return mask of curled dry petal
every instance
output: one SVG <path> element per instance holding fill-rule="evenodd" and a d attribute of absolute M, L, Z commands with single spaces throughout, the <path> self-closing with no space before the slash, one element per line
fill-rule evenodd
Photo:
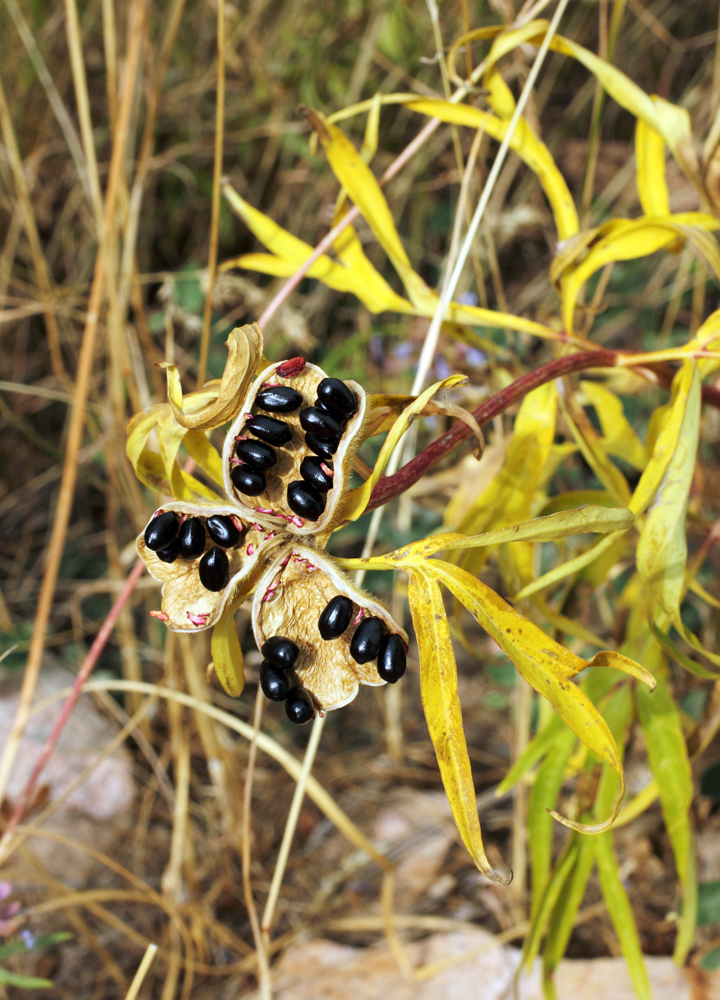
<path fill-rule="evenodd" d="M 299 544 L 290 544 L 281 550 L 258 583 L 253 603 L 252 617 L 254 636 L 259 648 L 268 639 L 274 636 L 288 637 L 299 646 L 299 654 L 291 673 L 295 682 L 306 689 L 312 696 L 318 709 L 325 711 L 340 708 L 354 699 L 361 684 L 375 686 L 386 683 L 378 676 L 376 661 L 358 664 L 350 654 L 350 643 L 362 610 L 364 618 L 374 616 L 382 619 L 389 631 L 400 635 L 407 645 L 407 636 L 384 607 L 372 597 L 355 587 L 328 555 Z M 318 630 L 318 619 L 330 600 L 342 594 L 354 603 L 354 611 L 351 623 L 342 635 L 329 641 L 323 640 Z"/>
<path fill-rule="evenodd" d="M 362 440 L 362 430 L 366 409 L 366 394 L 359 384 L 349 380 L 344 383 L 355 396 L 358 409 L 348 422 L 332 460 L 334 472 L 331 489 L 326 495 L 324 511 L 316 521 L 300 517 L 288 505 L 287 490 L 290 483 L 301 481 L 300 466 L 304 458 L 312 454 L 305 441 L 305 433 L 300 424 L 301 411 L 316 404 L 318 384 L 327 377 L 321 368 L 308 363 L 289 367 L 285 361 L 265 369 L 258 377 L 241 405 L 239 415 L 231 427 L 225 440 L 222 458 L 226 493 L 236 501 L 244 516 L 268 523 L 297 535 L 315 535 L 325 538 L 336 525 L 336 513 L 340 497 L 347 486 L 355 453 Z M 233 466 L 233 451 L 239 439 L 252 436 L 247 425 L 258 415 L 274 417 L 287 425 L 292 433 L 292 439 L 286 444 L 276 447 L 277 464 L 266 472 L 267 489 L 261 494 L 253 497 L 240 493 L 234 486 L 230 476 Z M 256 406 L 256 397 L 266 383 L 294 389 L 302 395 L 303 400 L 295 411 L 288 413 L 269 413 Z"/>
<path fill-rule="evenodd" d="M 151 575 L 163 584 L 161 610 L 152 614 L 164 621 L 169 629 L 178 632 L 195 632 L 215 624 L 241 593 L 248 593 L 275 553 L 278 541 L 266 539 L 267 529 L 242 522 L 243 531 L 236 546 L 224 550 L 228 558 L 230 571 L 228 585 L 216 593 L 206 589 L 200 581 L 199 570 L 200 556 L 189 560 L 179 556 L 172 562 L 163 562 L 156 553 L 146 546 L 143 531 L 136 540 L 136 548 Z M 204 522 L 213 515 L 224 515 L 239 519 L 236 507 L 221 504 L 195 505 L 180 501 L 164 505 L 154 516 L 161 512 L 174 511 L 181 517 L 198 517 Z M 205 552 L 214 545 L 206 533 Z"/>
<path fill-rule="evenodd" d="M 208 431 L 225 423 L 234 418 L 238 411 L 239 402 L 244 398 L 262 357 L 262 332 L 256 323 L 233 329 L 227 340 L 228 356 L 222 378 L 209 383 L 201 391 L 183 396 L 178 369 L 173 365 L 166 365 L 168 397 L 177 421 L 183 428 Z M 210 401 L 207 397 L 209 390 L 215 390 Z"/>

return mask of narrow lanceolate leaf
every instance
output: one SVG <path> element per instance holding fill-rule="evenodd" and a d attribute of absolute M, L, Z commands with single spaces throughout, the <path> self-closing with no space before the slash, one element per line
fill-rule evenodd
<path fill-rule="evenodd" d="M 553 911 L 548 927 L 542 956 L 543 968 L 543 985 L 546 996 L 552 995 L 551 985 L 554 972 L 565 954 L 595 861 L 595 839 L 572 833 L 579 839 L 578 850 L 573 868 L 567 879 L 563 892 L 558 904 Z"/>
<path fill-rule="evenodd" d="M 232 610 L 216 624 L 212 631 L 211 652 L 214 669 L 225 691 L 232 697 L 239 697 L 244 687 L 244 676 L 243 657 Z"/>
<path fill-rule="evenodd" d="M 642 118 L 638 118 L 635 135 L 635 147 L 637 166 L 637 186 L 641 205 L 645 214 L 653 216 L 670 214 L 670 204 L 665 167 L 665 140 L 660 133 Z"/>
<path fill-rule="evenodd" d="M 603 433 L 601 444 L 608 453 L 621 458 L 641 471 L 645 465 L 645 454 L 644 447 L 635 430 L 625 416 L 621 400 L 605 386 L 598 382 L 582 381 L 580 387 L 596 411 Z"/>
<path fill-rule="evenodd" d="M 435 535 L 389 554 L 386 558 L 390 560 L 429 556 L 443 550 L 452 550 L 491 546 L 516 541 L 548 542 L 583 533 L 606 533 L 631 527 L 635 516 L 626 508 L 588 505 L 577 509 L 563 511 L 478 535 L 471 536 L 454 533 Z"/>
<path fill-rule="evenodd" d="M 671 455 L 662 481 L 645 519 L 637 547 L 637 569 L 649 588 L 656 608 L 673 618 L 679 614 L 680 602 L 684 593 L 687 550 L 685 523 L 689 495 L 694 473 L 699 431 L 700 405 L 700 381 L 696 366 L 688 360 L 684 365 L 694 370 L 686 406 L 669 418 L 679 422 L 676 446 Z"/>
<path fill-rule="evenodd" d="M 435 393 L 467 381 L 466 377 L 461 375 L 453 375 L 431 386 L 404 408 L 390 430 L 377 459 L 371 475 L 362 486 L 348 492 L 342 501 L 339 510 L 338 521 L 356 520 L 364 511 L 373 489 L 379 480 L 395 447 L 408 428 L 421 413 Z"/>
<path fill-rule="evenodd" d="M 487 858 L 483 846 L 472 774 L 464 733 L 457 684 L 456 664 L 440 587 L 435 580 L 419 571 L 411 573 L 408 597 L 419 649 L 423 706 L 445 788 L 461 837 L 479 870 L 491 880 L 503 883 L 509 882 L 511 875 L 494 871 Z"/>
<path fill-rule="evenodd" d="M 693 795 L 693 783 L 690 763 L 679 714 L 665 680 L 660 678 L 652 695 L 639 687 L 636 692 L 636 702 L 651 768 L 657 782 L 663 815 L 673 849 L 676 867 L 684 895 L 681 921 L 675 948 L 675 961 L 683 963 L 693 942 L 697 904 L 697 881 L 693 837 L 690 819 L 690 811 Z"/>
<path fill-rule="evenodd" d="M 629 502 L 631 494 L 625 477 L 609 458 L 607 449 L 603 447 L 602 438 L 597 434 L 584 410 L 573 405 L 572 400 L 565 401 L 561 396 L 561 403 L 564 415 L 573 437 L 583 456 L 607 491 L 623 506 Z"/>
<path fill-rule="evenodd" d="M 526 681 L 553 705 L 568 726 L 588 748 L 612 767 L 618 776 L 620 790 L 609 817 L 604 821 L 591 827 L 571 821 L 553 812 L 556 819 L 572 829 L 595 833 L 609 828 L 619 809 L 624 792 L 624 777 L 615 741 L 605 720 L 581 689 L 570 681 L 589 664 L 557 643 L 531 622 L 523 617 L 487 586 L 461 569 L 436 560 L 429 560 L 425 570 L 440 580 L 469 611 L 505 652 Z M 602 661 L 602 665 L 627 667 L 623 659 Z M 633 668 L 640 677 L 647 673 L 636 663 Z"/>

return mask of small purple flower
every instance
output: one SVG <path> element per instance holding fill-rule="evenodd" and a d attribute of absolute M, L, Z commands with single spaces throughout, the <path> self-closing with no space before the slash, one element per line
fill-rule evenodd
<path fill-rule="evenodd" d="M 29 950 L 35 947 L 36 939 L 32 932 L 28 929 L 25 929 L 20 932 L 20 935 L 27 949 Z"/>
<path fill-rule="evenodd" d="M 457 300 L 460 304 L 474 307 L 478 305 L 479 301 L 477 294 L 471 291 L 466 291 L 461 293 Z"/>
<path fill-rule="evenodd" d="M 465 359 L 469 365 L 479 368 L 487 364 L 487 358 L 486 354 L 477 348 L 468 348 Z"/>
<path fill-rule="evenodd" d="M 444 357 L 438 357 L 435 362 L 434 368 L 438 379 L 442 380 L 448 378 L 452 373 L 452 369 Z"/>

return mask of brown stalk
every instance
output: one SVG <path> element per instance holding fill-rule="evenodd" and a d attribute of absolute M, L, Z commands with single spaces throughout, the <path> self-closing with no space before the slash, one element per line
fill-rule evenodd
<path fill-rule="evenodd" d="M 60 338 L 54 311 L 52 281 L 49 268 L 43 252 L 29 191 L 22 164 L 22 159 L 16 139 L 9 108 L 1 78 L 0 79 L 0 129 L 7 152 L 15 186 L 15 191 L 21 210 L 23 223 L 30 247 L 38 285 L 42 299 L 42 307 L 46 328 L 53 372 L 58 378 L 67 379 L 60 348 Z"/>
<path fill-rule="evenodd" d="M 73 502 L 93 364 L 96 337 L 105 290 L 107 262 L 102 244 L 98 253 L 89 299 L 76 376 L 76 389 L 69 424 L 65 459 L 56 508 L 48 549 L 47 560 L 38 598 L 33 630 L 17 712 L 0 763 L 0 798 L 1 802 L 18 751 L 20 738 L 27 722 L 44 652 L 47 631 Z M 137 71 L 142 36 L 139 31 L 129 32 L 126 77 L 127 81 L 114 138 L 105 205 L 105 228 L 109 229 L 116 210 L 119 183 L 128 137 L 135 75 Z M 133 0 L 130 24 L 137 25 L 145 14 L 146 0 Z"/>
<path fill-rule="evenodd" d="M 204 308 L 203 323 L 198 368 L 197 386 L 202 387 L 206 377 L 212 314 L 212 298 L 217 270 L 218 240 L 222 169 L 223 161 L 225 87 L 225 23 L 224 2 L 219 2 L 217 6 L 218 13 L 217 20 L 217 84 L 216 107 L 215 145 L 210 238 L 209 242 L 208 283 Z"/>

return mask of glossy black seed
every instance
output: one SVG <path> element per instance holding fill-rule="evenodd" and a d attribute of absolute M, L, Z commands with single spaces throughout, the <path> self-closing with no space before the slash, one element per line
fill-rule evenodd
<path fill-rule="evenodd" d="M 226 554 L 220 547 L 212 547 L 201 559 L 198 568 L 200 581 L 205 589 L 214 592 L 221 591 L 228 584 L 230 576 L 229 562 Z"/>
<path fill-rule="evenodd" d="M 340 424 L 330 413 L 313 406 L 305 409 L 301 411 L 299 417 L 301 426 L 305 432 L 322 436 L 339 438 L 342 432 Z"/>
<path fill-rule="evenodd" d="M 289 425 L 275 418 L 262 416 L 254 416 L 253 419 L 246 424 L 244 430 L 250 431 L 254 436 L 271 445 L 280 446 L 289 443 L 292 438 L 292 431 Z"/>
<path fill-rule="evenodd" d="M 395 683 L 404 675 L 406 668 L 406 655 L 404 643 L 399 634 L 389 634 L 382 641 L 377 658 L 377 668 L 379 676 L 389 683 Z"/>
<path fill-rule="evenodd" d="M 327 408 L 349 418 L 358 411 L 358 403 L 354 394 L 342 381 L 336 378 L 324 378 L 317 387 L 317 396 Z"/>
<path fill-rule="evenodd" d="M 285 386 L 278 386 L 264 389 L 256 395 L 255 403 L 262 409 L 271 412 L 286 413 L 294 412 L 303 403 L 303 396 L 295 389 Z"/>
<path fill-rule="evenodd" d="M 261 663 L 260 672 L 260 684 L 263 692 L 267 698 L 273 701 L 283 701 L 288 695 L 291 689 L 291 683 L 287 673 L 280 667 L 265 660 Z"/>
<path fill-rule="evenodd" d="M 333 477 L 325 472 L 321 467 L 323 461 L 320 457 L 312 456 L 308 456 L 302 460 L 300 467 L 300 473 L 305 482 L 317 490 L 322 493 L 326 493 L 333 487 Z"/>
<path fill-rule="evenodd" d="M 292 688 L 285 701 L 285 708 L 286 714 L 290 721 L 296 724 L 304 724 L 310 721 L 314 717 L 315 711 L 314 703 L 309 693 L 302 688 Z"/>
<path fill-rule="evenodd" d="M 240 493 L 251 496 L 256 496 L 262 494 L 265 490 L 267 485 L 266 478 L 263 473 L 247 465 L 234 466 L 230 473 L 230 477 L 233 484 Z"/>
<path fill-rule="evenodd" d="M 145 544 L 151 551 L 158 551 L 167 547 L 177 535 L 180 525 L 180 519 L 177 513 L 170 511 L 166 511 L 151 520 L 145 530 L 144 537 Z"/>
<path fill-rule="evenodd" d="M 289 484 L 287 491 L 287 498 L 288 506 L 299 516 L 311 521 L 317 521 L 324 512 L 326 504 L 326 497 L 306 482 L 296 481 Z"/>
<path fill-rule="evenodd" d="M 238 442 L 235 448 L 235 455 L 242 461 L 260 471 L 264 471 L 275 466 L 277 462 L 277 456 L 273 448 L 263 442 L 250 439 L 246 439 Z"/>
<path fill-rule="evenodd" d="M 314 407 L 332 416 L 339 424 L 342 432 L 344 432 L 350 417 L 346 417 L 322 402 L 318 397 L 314 402 Z"/>
<path fill-rule="evenodd" d="M 275 665 L 285 668 L 291 668 L 294 664 L 299 653 L 299 649 L 296 643 L 288 638 L 280 636 L 273 636 L 266 640 L 261 647 L 261 652 L 264 657 Z"/>
<path fill-rule="evenodd" d="M 202 520 L 198 517 L 191 517 L 184 521 L 180 528 L 178 537 L 179 549 L 179 554 L 186 559 L 193 559 L 203 554 L 205 548 L 206 538 L 205 529 Z"/>
<path fill-rule="evenodd" d="M 374 617 L 363 618 L 358 626 L 352 638 L 350 645 L 350 655 L 359 663 L 365 663 L 373 660 L 377 657 L 385 632 L 385 626 L 381 619 Z"/>
<path fill-rule="evenodd" d="M 175 561 L 179 554 L 179 547 L 178 536 L 165 548 L 158 551 L 157 555 L 160 560 L 166 563 L 171 563 Z"/>
<path fill-rule="evenodd" d="M 347 596 L 339 595 L 329 601 L 319 618 L 318 626 L 321 637 L 325 640 L 331 640 L 340 637 L 348 626 L 353 614 L 353 603 Z"/>
<path fill-rule="evenodd" d="M 224 515 L 215 515 L 207 519 L 206 523 L 208 532 L 212 541 L 223 548 L 228 548 L 234 546 L 239 542 L 241 533 L 235 525 L 231 517 Z"/>
<path fill-rule="evenodd" d="M 326 437 L 308 433 L 305 439 L 305 443 L 310 450 L 321 457 L 327 460 L 331 459 L 339 447 L 339 439 L 336 437 Z"/>

